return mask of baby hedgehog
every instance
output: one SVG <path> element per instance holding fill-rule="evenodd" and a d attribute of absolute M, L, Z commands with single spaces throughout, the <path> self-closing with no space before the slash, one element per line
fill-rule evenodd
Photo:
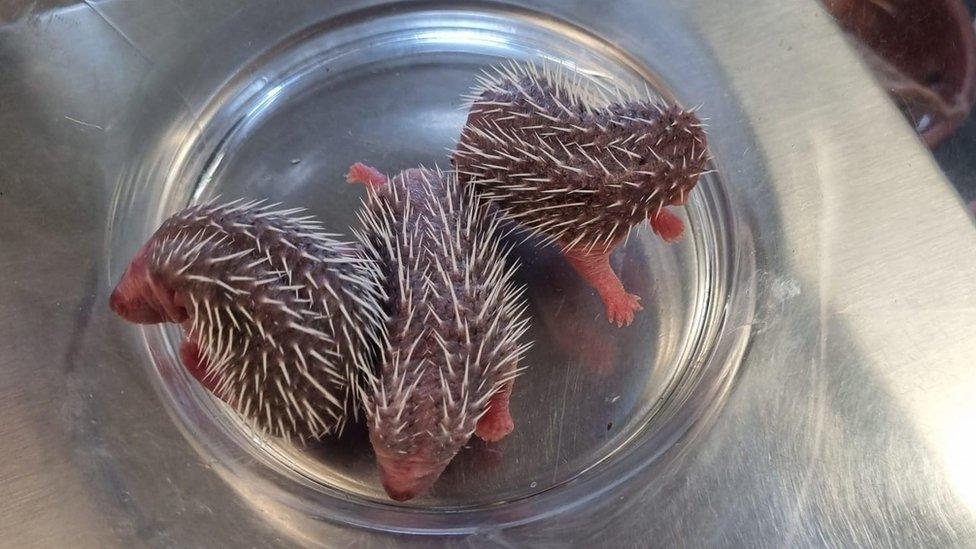
<path fill-rule="evenodd" d="M 390 179 L 372 168 L 358 163 L 351 168 L 347 179 L 367 185 L 368 199 L 360 216 L 364 228 L 357 235 L 386 293 L 384 345 L 380 353 L 379 377 L 366 400 L 367 420 L 383 486 L 390 497 L 401 502 L 426 492 L 473 433 L 488 442 L 498 441 L 514 429 L 508 407 L 513 381 L 519 371 L 517 364 L 528 346 L 518 342 L 528 328 L 522 290 L 511 281 L 517 266 L 506 266 L 507 253 L 499 241 L 498 219 L 485 216 L 471 188 L 459 186 L 454 174 L 422 169 L 409 169 Z"/>
<path fill-rule="evenodd" d="M 368 349 L 379 345 L 379 296 L 366 265 L 352 245 L 337 241 L 309 217 L 295 217 L 303 209 L 274 210 L 275 205 L 239 200 L 224 205 L 207 204 L 188 208 L 167 219 L 132 260 L 110 299 L 111 309 L 128 321 L 144 324 L 171 322 L 182 324 L 186 337 L 180 352 L 185 368 L 207 388 L 238 411 L 243 417 L 271 435 L 304 441 L 341 430 L 350 412 L 356 415 L 363 382 L 369 375 Z"/>
<path fill-rule="evenodd" d="M 470 112 L 452 161 L 463 183 L 474 183 L 480 195 L 493 202 L 504 217 L 561 246 L 567 261 L 602 297 L 610 321 L 620 326 L 631 323 L 636 311 L 641 309 L 638 296 L 627 293 L 609 263 L 609 255 L 637 224 L 648 218 L 652 229 L 667 242 L 677 241 L 683 232 L 682 221 L 665 208 L 670 205 L 684 205 L 709 160 L 703 126 L 693 112 L 661 103 L 648 93 L 643 98 L 634 93 L 613 92 L 610 99 L 592 81 L 564 69 L 511 62 L 485 72 L 470 97 Z"/>

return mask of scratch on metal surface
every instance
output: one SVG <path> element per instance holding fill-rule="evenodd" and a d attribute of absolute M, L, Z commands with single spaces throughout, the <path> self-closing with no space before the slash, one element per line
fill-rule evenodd
<path fill-rule="evenodd" d="M 102 20 L 112 29 L 128 44 L 145 59 L 151 63 L 154 60 L 143 50 L 120 28 L 108 17 L 100 10 L 97 5 L 90 0 L 83 0 L 83 3 L 88 7 Z"/>
<path fill-rule="evenodd" d="M 555 447 L 555 454 L 553 462 L 552 481 L 555 482 L 557 478 L 559 467 L 559 460 L 561 452 L 561 446 L 564 429 L 564 421 L 570 382 L 572 376 L 567 374 L 565 380 L 563 393 L 560 405 L 557 413 L 556 428 L 558 434 Z"/>
<path fill-rule="evenodd" d="M 799 418 L 807 432 L 804 453 L 814 460 L 820 460 L 827 426 L 826 386 L 823 376 L 823 365 L 828 360 L 832 304 L 831 284 L 834 279 L 832 248 L 837 229 L 830 214 L 836 206 L 836 197 L 827 188 L 821 195 L 821 205 L 825 213 L 818 219 L 817 238 L 818 253 L 820 260 L 817 267 L 816 305 L 819 331 L 817 350 L 810 360 L 808 375 L 811 404 Z M 807 529 L 803 518 L 816 513 L 817 484 L 813 467 L 808 467 L 792 480 L 792 490 L 795 494 L 794 505 L 784 516 L 788 529 L 785 533 L 785 546 L 794 546 L 802 540 Z M 831 180 L 832 174 L 822 172 L 834 169 L 827 160 L 833 156 L 828 154 L 830 145 L 815 136 L 812 145 L 815 161 L 815 168 L 824 180 Z M 801 293 L 801 287 L 796 280 L 774 280 L 771 284 L 771 293 L 783 303 L 793 299 Z M 822 538 L 823 534 L 818 528 L 815 533 Z"/>
<path fill-rule="evenodd" d="M 64 118 L 79 125 L 86 127 L 94 128 L 99 130 L 104 131 L 104 127 L 99 125 L 83 121 L 64 114 Z"/>
<path fill-rule="evenodd" d="M 121 28 L 91 0 L 82 0 L 85 6 L 91 9 L 94 14 L 99 18 L 131 47 L 137 53 L 152 66 L 156 66 L 156 59 L 145 50 Z M 171 90 L 187 111 L 195 118 L 200 114 L 199 110 L 193 108 L 181 89 L 172 84 L 164 84 Z"/>

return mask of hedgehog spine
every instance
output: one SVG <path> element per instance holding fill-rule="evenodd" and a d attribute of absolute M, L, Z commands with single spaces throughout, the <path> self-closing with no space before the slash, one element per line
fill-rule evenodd
<path fill-rule="evenodd" d="M 405 171 L 388 182 L 385 189 L 371 190 L 360 216 L 363 228 L 357 235 L 374 269 L 374 279 L 391 281 L 387 286 L 385 346 L 381 353 L 382 368 L 368 408 L 372 439 L 378 451 L 403 456 L 423 453 L 432 461 L 446 463 L 473 433 L 491 398 L 522 371 L 516 365 L 529 346 L 518 343 L 529 328 L 522 297 L 524 290 L 515 287 L 513 277 L 518 264 L 507 265 L 509 250 L 501 245 L 499 219 L 487 215 L 471 188 L 458 185 L 455 175 L 422 169 Z M 431 395 L 430 399 L 418 397 L 419 393 Z"/>
<path fill-rule="evenodd" d="M 165 222 L 153 237 L 149 263 L 152 276 L 165 278 L 175 291 L 187 295 L 190 320 L 186 335 L 198 345 L 206 364 L 205 379 L 218 379 L 214 392 L 260 429 L 284 438 L 315 439 L 343 428 L 348 413 L 356 414 L 363 390 L 361 384 L 370 380 L 368 348 L 379 340 L 373 327 L 378 325 L 380 292 L 369 275 L 368 268 L 349 243 L 340 241 L 309 216 L 296 216 L 303 208 L 275 210 L 278 204 L 240 200 L 220 205 L 211 202 L 182 211 Z"/>
<path fill-rule="evenodd" d="M 683 204 L 709 161 L 703 128 L 693 111 L 667 105 L 645 88 L 643 95 L 634 88 L 610 87 L 575 70 L 511 62 L 486 69 L 466 99 L 471 112 L 454 155 L 454 164 L 464 180 L 477 186 L 482 197 L 492 201 L 506 219 L 515 221 L 547 242 L 559 244 L 565 249 L 582 247 L 588 251 L 610 248 L 642 220 L 659 216 L 667 204 Z"/>

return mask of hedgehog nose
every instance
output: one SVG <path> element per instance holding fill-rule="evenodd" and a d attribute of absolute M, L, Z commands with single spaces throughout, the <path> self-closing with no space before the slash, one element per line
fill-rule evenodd
<path fill-rule="evenodd" d="M 382 484 L 389 497 L 396 501 L 405 501 L 424 494 L 431 488 L 446 467 L 447 463 L 432 464 L 425 460 L 393 459 L 387 457 L 381 453 L 377 454 L 377 462 Z"/>
<path fill-rule="evenodd" d="M 109 304 L 111 310 L 121 317 L 126 318 L 127 309 L 123 293 L 119 287 L 116 287 L 113 291 L 110 297 Z"/>
<path fill-rule="evenodd" d="M 391 486 L 388 482 L 383 482 L 384 489 L 388 495 L 392 500 L 400 502 L 409 500 L 417 496 L 417 491 L 410 489 L 404 490 Z"/>
<path fill-rule="evenodd" d="M 130 322 L 140 324 L 153 324 L 165 321 L 165 318 L 149 305 L 140 301 L 134 301 L 129 299 L 126 291 L 122 288 L 117 288 L 110 297 L 109 304 L 111 310 L 124 319 Z"/>
<path fill-rule="evenodd" d="M 430 478 L 426 477 L 418 478 L 414 478 L 392 477 L 386 474 L 382 474 L 382 485 L 389 497 L 395 501 L 406 501 L 414 498 L 427 492 L 433 484 L 437 477 Z"/>
<path fill-rule="evenodd" d="M 109 299 L 109 305 L 112 311 L 129 322 L 140 324 L 153 324 L 163 322 L 167 319 L 149 303 L 144 297 L 141 289 L 134 286 L 126 274 L 113 291 Z"/>

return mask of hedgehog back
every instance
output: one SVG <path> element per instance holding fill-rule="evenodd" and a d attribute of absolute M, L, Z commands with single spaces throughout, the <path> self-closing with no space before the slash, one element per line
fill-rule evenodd
<path fill-rule="evenodd" d="M 579 74 L 562 69 L 512 63 L 485 75 L 472 93 L 469 115 L 453 160 L 463 182 L 474 182 L 482 195 L 494 201 L 505 216 L 549 240 L 570 248 L 579 244 L 608 246 L 624 237 L 632 226 L 657 213 L 668 204 L 683 203 L 697 182 L 708 160 L 706 140 L 702 125 L 693 112 L 660 103 L 648 94 L 611 92 L 609 96 Z"/>
<path fill-rule="evenodd" d="M 517 342 L 527 329 L 521 293 L 511 280 L 516 266 L 507 264 L 497 223 L 486 216 L 471 189 L 459 186 L 455 174 L 417 168 L 403 172 L 370 196 L 362 215 L 364 229 L 360 236 L 368 256 L 375 261 L 377 280 L 386 280 L 386 342 L 380 357 L 379 379 L 367 404 L 371 435 L 377 450 L 407 458 L 416 457 L 436 463 L 448 461 L 471 436 L 493 393 L 517 374 L 517 363 L 525 348 Z"/>
<path fill-rule="evenodd" d="M 207 368 L 207 375 L 217 378 L 216 394 L 256 426 L 275 436 L 313 440 L 342 428 L 348 416 L 357 414 L 363 380 L 370 375 L 368 352 L 377 333 L 378 295 L 363 261 L 349 243 L 340 242 L 309 217 L 295 217 L 302 209 L 280 210 L 254 202 L 237 201 L 229 204 L 191 207 L 168 219 L 150 240 L 149 274 L 183 296 L 190 316 L 186 324 L 187 336 L 198 343 Z"/>

